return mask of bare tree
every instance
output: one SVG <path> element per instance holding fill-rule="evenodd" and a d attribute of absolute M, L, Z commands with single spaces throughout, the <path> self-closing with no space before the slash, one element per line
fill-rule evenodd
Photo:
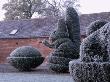
<path fill-rule="evenodd" d="M 74 4 L 79 0 L 8 0 L 8 3 L 7 3 L 3 5 L 3 9 L 6 10 L 5 16 L 5 20 L 13 20 L 26 19 L 30 19 L 34 13 L 34 12 L 38 12 L 37 13 L 42 15 L 43 16 L 51 16 L 49 15 L 57 17 L 62 15 L 64 13 L 62 13 L 65 9 L 66 7 L 70 6 L 74 6 L 76 8 L 78 7 Z"/>
<path fill-rule="evenodd" d="M 61 16 L 64 12 L 66 8 L 72 6 L 70 7 L 74 7 L 77 11 L 77 8 L 81 5 L 77 4 L 76 3 L 80 0 L 45 0 L 47 7 L 46 5 L 47 9 L 46 7 L 48 13 L 45 14 L 48 14 L 49 13 L 54 16 Z M 46 11 L 45 10 L 45 12 L 46 12 Z"/>

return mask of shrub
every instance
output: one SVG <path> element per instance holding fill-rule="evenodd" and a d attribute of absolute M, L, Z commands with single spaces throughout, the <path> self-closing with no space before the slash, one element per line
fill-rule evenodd
<path fill-rule="evenodd" d="M 99 29 L 107 23 L 107 21 L 103 20 L 97 20 L 93 22 L 88 26 L 87 31 L 87 35 L 89 35 L 95 31 Z"/>
<path fill-rule="evenodd" d="M 98 21 L 100 20 L 96 21 L 92 23 L 91 24 L 89 29 L 88 30 L 88 37 L 84 39 L 82 43 L 81 42 L 80 51 L 80 59 L 75 61 L 74 60 L 69 63 L 70 73 L 72 76 L 75 82 L 110 82 L 110 23 L 104 24 L 107 22 L 102 21 Z"/>
<path fill-rule="evenodd" d="M 57 28 L 50 36 L 51 43 L 50 43 L 47 41 L 42 42 L 47 46 L 51 48 L 54 48 L 54 50 L 51 54 L 50 52 L 50 56 L 48 58 L 48 63 L 49 69 L 53 70 L 51 71 L 60 72 L 68 72 L 69 68 L 69 61 L 71 61 L 73 59 L 78 59 L 79 57 L 79 53 L 80 37 L 80 32 L 79 21 L 78 16 L 75 10 L 73 9 L 75 8 L 70 8 L 70 6 L 67 10 L 67 14 L 66 18 L 67 16 L 66 20 L 62 19 L 61 18 L 58 22 L 58 26 Z"/>
<path fill-rule="evenodd" d="M 40 52 L 35 48 L 31 46 L 23 46 L 18 48 L 17 48 L 13 51 L 11 52 L 10 57 L 7 58 L 10 64 L 16 68 L 21 71 L 29 71 L 33 68 L 34 68 L 38 66 L 43 62 L 44 58 L 42 57 Z"/>

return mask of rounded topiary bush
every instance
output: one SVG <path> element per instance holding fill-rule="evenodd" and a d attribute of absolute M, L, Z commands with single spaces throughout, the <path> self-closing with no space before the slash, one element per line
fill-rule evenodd
<path fill-rule="evenodd" d="M 13 51 L 11 53 L 9 57 L 7 57 L 9 63 L 13 66 L 20 71 L 30 71 L 31 69 L 36 67 L 43 63 L 44 57 L 42 57 L 40 52 L 35 48 L 31 46 L 24 46 L 17 48 Z"/>

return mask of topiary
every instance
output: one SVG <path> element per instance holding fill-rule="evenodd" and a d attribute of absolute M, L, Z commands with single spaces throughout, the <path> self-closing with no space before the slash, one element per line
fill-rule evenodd
<path fill-rule="evenodd" d="M 80 47 L 79 49 L 80 45 L 79 47 L 81 41 L 80 40 L 80 28 L 79 17 L 75 9 L 71 7 L 68 7 L 66 11 L 66 23 L 69 35 L 69 39 L 73 42 L 74 46 L 77 50 L 76 51 L 78 55 L 79 53 L 79 51 Z"/>
<path fill-rule="evenodd" d="M 42 57 L 40 52 L 35 48 L 31 46 L 21 46 L 23 47 L 19 47 L 15 49 L 15 50 L 11 52 L 10 56 L 7 58 L 10 64 L 20 71 L 29 71 L 33 68 L 34 68 L 38 66 L 43 62 L 44 58 L 45 57 Z"/>
<path fill-rule="evenodd" d="M 94 21 L 88 26 L 87 31 L 87 36 L 88 36 L 95 31 L 99 29 L 107 23 L 107 21 L 103 20 L 97 20 L 95 21 Z"/>
<path fill-rule="evenodd" d="M 107 22 L 103 20 L 104 21 L 100 20 L 95 20 L 97 21 L 93 22 L 89 25 L 91 27 L 89 27 L 87 32 L 90 32 L 87 38 L 85 38 L 83 42 L 82 41 L 80 48 L 81 46 L 80 53 L 81 51 L 80 55 L 82 56 L 80 56 L 83 61 L 83 58 L 87 56 L 94 57 L 95 55 L 99 55 L 101 58 L 103 55 L 103 59 L 104 61 L 106 56 L 107 50 L 105 48 L 106 45 L 105 44 L 103 40 L 100 39 L 102 39 L 102 35 L 101 37 L 102 33 L 100 33 L 99 29 L 100 31 L 101 29 L 100 28 L 104 26 Z"/>
<path fill-rule="evenodd" d="M 51 70 L 57 72 L 68 72 L 69 68 L 69 61 L 71 61 L 73 59 L 77 59 L 79 56 L 78 50 L 79 51 L 80 36 L 79 31 L 80 33 L 79 25 L 75 27 L 73 28 L 73 26 L 71 25 L 75 24 L 74 26 L 78 24 L 74 23 L 75 22 L 77 21 L 78 23 L 79 24 L 78 20 L 79 21 L 77 18 L 79 17 L 73 17 L 75 16 L 79 16 L 75 14 L 77 14 L 77 13 L 70 15 L 72 14 L 68 14 L 69 11 L 69 13 L 72 12 L 77 12 L 72 10 L 74 10 L 74 8 L 68 8 L 67 11 L 67 17 L 66 22 L 64 19 L 60 19 L 58 22 L 58 26 L 56 30 L 50 35 L 50 42 L 52 43 L 50 43 L 47 41 L 43 41 L 43 43 L 47 46 L 51 48 L 54 48 L 54 50 L 51 54 L 50 52 L 50 56 L 48 56 L 48 65 Z M 75 31 L 73 32 L 74 28 L 75 30 L 77 29 L 77 31 Z M 71 18 L 71 21 L 68 20 Z M 76 21 L 72 21 L 72 20 L 76 20 Z M 69 26 L 69 22 L 71 22 L 70 24 Z M 71 29 L 72 31 L 72 32 L 70 31 Z"/>
<path fill-rule="evenodd" d="M 10 55 L 10 57 L 37 57 L 35 56 L 40 57 L 41 57 L 41 53 L 35 48 L 31 46 L 21 46 L 23 47 L 19 47 L 13 51 Z"/>
<path fill-rule="evenodd" d="M 69 63 L 70 73 L 72 76 L 75 82 L 110 82 L 110 69 L 109 71 L 110 67 L 110 23 L 105 22 L 101 20 L 96 21 L 98 22 L 94 22 L 90 24 L 90 28 L 88 32 L 88 37 L 84 39 L 82 43 L 81 42 L 80 51 L 80 59 L 76 61 L 74 61 L 74 60 Z M 97 23 L 97 25 L 94 24 Z"/>

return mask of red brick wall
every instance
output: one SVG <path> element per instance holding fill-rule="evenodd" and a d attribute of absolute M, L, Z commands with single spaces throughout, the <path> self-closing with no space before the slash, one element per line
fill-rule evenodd
<path fill-rule="evenodd" d="M 6 57 L 8 57 L 11 52 L 18 47 L 23 46 L 31 45 L 31 46 L 35 47 L 41 52 L 42 56 L 44 56 L 46 58 L 52 50 L 41 43 L 41 42 L 43 39 L 47 39 L 49 38 L 41 37 L 43 38 L 31 39 L 0 39 L 0 63 L 6 63 L 7 61 L 6 62 Z M 81 36 L 81 40 L 85 38 L 86 37 Z"/>
<path fill-rule="evenodd" d="M 41 41 L 45 38 L 39 38 L 37 39 L 1 39 L 0 42 L 0 63 L 6 63 L 7 61 L 6 62 L 6 57 L 8 57 L 11 52 L 16 48 L 20 46 L 25 46 L 30 45 L 36 47 L 41 53 L 45 58 L 51 51 L 52 50 L 41 43 Z"/>

